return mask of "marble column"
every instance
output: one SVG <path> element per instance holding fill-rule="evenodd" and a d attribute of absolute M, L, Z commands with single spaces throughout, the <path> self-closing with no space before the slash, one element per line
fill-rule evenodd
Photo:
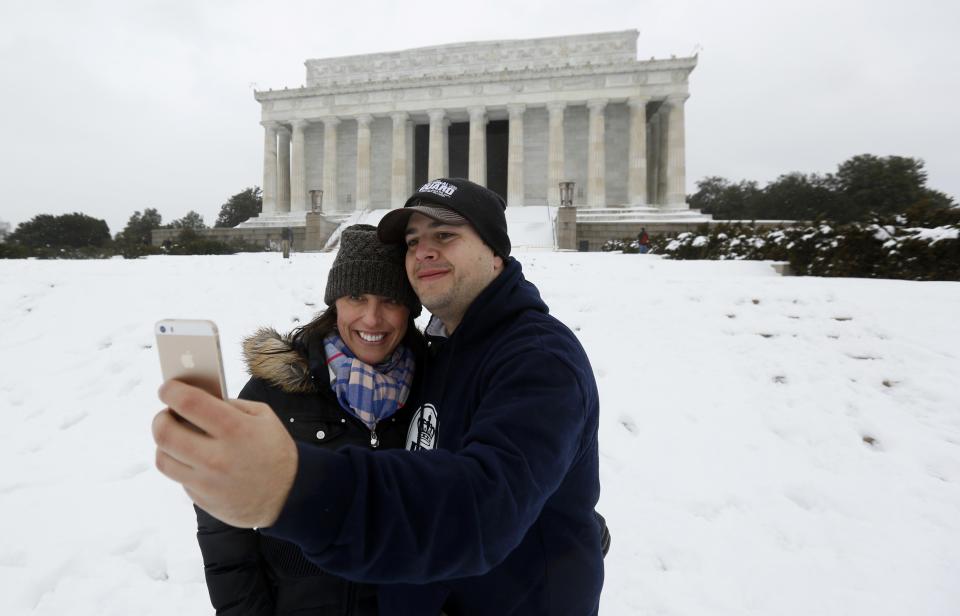
<path fill-rule="evenodd" d="M 507 106 L 509 117 L 508 160 L 507 179 L 507 202 L 509 206 L 522 206 L 524 201 L 524 144 L 523 117 L 526 107 L 522 104 L 512 104 Z"/>
<path fill-rule="evenodd" d="M 606 201 L 605 188 L 605 108 L 607 104 L 607 100 L 592 100 L 588 103 L 589 113 L 587 203 L 588 207 L 603 207 Z"/>
<path fill-rule="evenodd" d="M 442 162 L 443 166 L 442 173 L 442 177 L 450 177 L 449 164 L 450 160 L 449 156 L 450 152 L 449 139 L 449 129 L 452 121 L 448 118 L 445 118 L 443 122 L 442 135 L 443 142 L 442 149 Z"/>
<path fill-rule="evenodd" d="M 564 114 L 566 103 L 562 102 L 552 102 L 547 105 L 549 116 L 548 168 L 547 189 L 547 202 L 549 206 L 560 207 L 560 198 L 559 183 L 563 181 L 564 169 Z"/>
<path fill-rule="evenodd" d="M 336 212 L 338 208 L 337 185 L 338 178 L 337 161 L 337 126 L 341 120 L 335 117 L 327 117 L 322 120 L 324 125 L 324 148 L 323 171 L 323 212 Z"/>
<path fill-rule="evenodd" d="M 666 142 L 665 117 L 667 112 L 665 103 L 661 101 L 655 113 L 649 118 L 648 129 L 650 136 L 648 140 L 648 157 L 650 161 L 648 165 L 648 192 L 651 204 L 664 205 L 666 186 L 665 180 L 666 158 Z"/>
<path fill-rule="evenodd" d="M 644 205 L 646 201 L 647 185 L 647 157 L 646 146 L 647 142 L 646 127 L 646 106 L 649 99 L 638 97 L 628 99 L 628 107 L 630 112 L 629 129 L 628 174 L 628 204 L 632 206 Z"/>
<path fill-rule="evenodd" d="M 415 148 L 415 127 L 413 122 L 406 122 L 406 151 L 407 155 L 406 162 L 406 186 L 410 187 L 410 193 L 415 188 L 414 183 Z"/>
<path fill-rule="evenodd" d="M 357 115 L 357 146 L 356 169 L 356 199 L 355 208 L 359 211 L 369 209 L 370 205 L 371 173 L 371 137 L 370 124 L 372 120 L 372 116 L 368 114 Z"/>
<path fill-rule="evenodd" d="M 308 125 L 307 120 L 295 120 L 291 123 L 293 128 L 292 139 L 290 173 L 291 212 L 301 212 L 309 210 L 308 197 L 306 182 L 305 137 L 305 130 Z"/>
<path fill-rule="evenodd" d="M 486 166 L 486 132 L 487 120 L 485 107 L 479 106 L 468 109 L 470 119 L 469 130 L 468 179 L 475 183 L 486 186 L 487 181 Z"/>
<path fill-rule="evenodd" d="M 262 194 L 262 215 L 274 214 L 276 210 L 277 180 L 277 137 L 276 124 L 272 122 L 261 122 L 265 130 L 263 179 Z"/>
<path fill-rule="evenodd" d="M 685 208 L 686 189 L 685 184 L 685 132 L 684 103 L 688 95 L 684 94 L 668 97 L 669 112 L 667 130 L 667 182 L 665 203 L 670 208 Z"/>
<path fill-rule="evenodd" d="M 290 152 L 291 132 L 288 127 L 282 125 L 277 128 L 278 136 L 278 159 L 277 204 L 277 212 L 290 212 Z"/>
<path fill-rule="evenodd" d="M 411 190 L 407 182 L 407 134 L 408 114 L 404 112 L 396 112 L 391 114 L 392 123 L 392 145 L 391 182 L 391 207 L 395 208 L 402 207 Z"/>
<path fill-rule="evenodd" d="M 444 146 L 446 142 L 444 133 L 446 132 L 445 111 L 441 109 L 428 111 L 430 120 L 429 133 L 428 168 L 427 181 L 445 176 L 445 164 L 446 155 Z"/>

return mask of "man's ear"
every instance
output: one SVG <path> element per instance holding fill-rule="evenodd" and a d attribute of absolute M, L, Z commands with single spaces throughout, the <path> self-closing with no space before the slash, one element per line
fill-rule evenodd
<path fill-rule="evenodd" d="M 494 271 L 498 272 L 502 270 L 504 266 L 504 262 L 502 258 L 499 256 L 495 255 L 494 264 Z"/>

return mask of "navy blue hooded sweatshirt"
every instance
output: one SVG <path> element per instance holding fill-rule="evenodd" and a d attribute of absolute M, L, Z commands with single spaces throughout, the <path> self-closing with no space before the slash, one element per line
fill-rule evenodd
<path fill-rule="evenodd" d="M 524 279 L 519 262 L 508 257 L 503 271 L 472 303 L 452 336 L 436 342 L 424 378 L 423 400 L 407 439 L 434 449 L 378 451 L 349 447 L 336 451 L 298 446 L 299 462 L 294 484 L 280 517 L 265 533 L 299 544 L 307 557 L 324 569 L 350 579 L 381 583 L 380 614 L 438 614 L 441 609 L 449 615 L 596 615 L 603 578 L 600 533 L 594 510 L 599 494 L 598 459 L 598 391 L 586 354 L 570 330 L 550 315 L 535 286 Z"/>

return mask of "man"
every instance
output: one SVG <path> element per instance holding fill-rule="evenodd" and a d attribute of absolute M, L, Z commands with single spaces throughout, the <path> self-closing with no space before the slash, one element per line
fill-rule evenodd
<path fill-rule="evenodd" d="M 573 334 L 553 317 L 510 253 L 503 200 L 493 192 L 463 179 L 441 179 L 426 183 L 404 205 L 383 218 L 378 229 L 382 241 L 407 243 L 406 269 L 416 293 L 433 315 L 427 331 L 432 344 L 419 408 L 408 432 L 408 450 L 370 452 L 352 448 L 334 452 L 282 442 L 286 431 L 269 425 L 273 412 L 237 401 L 222 403 L 184 385 L 168 381 L 160 396 L 173 410 L 209 434 L 188 433 L 168 412 L 159 414 L 154 426 L 160 470 L 183 485 L 198 505 L 235 526 L 261 526 L 264 533 L 297 543 L 318 566 L 349 578 L 381 583 L 382 614 L 596 614 L 603 580 L 600 529 L 593 510 L 599 494 L 597 434 L 598 395 L 589 362 Z M 230 413 L 229 404 L 246 412 Z"/>

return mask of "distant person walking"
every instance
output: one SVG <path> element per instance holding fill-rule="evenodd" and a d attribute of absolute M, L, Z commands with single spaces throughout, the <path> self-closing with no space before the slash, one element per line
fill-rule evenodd
<path fill-rule="evenodd" d="M 281 245 L 283 256 L 285 259 L 289 258 L 292 242 L 293 233 L 291 227 L 284 227 L 281 232 Z"/>
<path fill-rule="evenodd" d="M 650 240 L 649 236 L 646 231 L 645 228 L 641 228 L 641 232 L 638 234 L 637 238 L 639 249 L 640 254 L 645 254 L 649 252 L 649 248 Z"/>

